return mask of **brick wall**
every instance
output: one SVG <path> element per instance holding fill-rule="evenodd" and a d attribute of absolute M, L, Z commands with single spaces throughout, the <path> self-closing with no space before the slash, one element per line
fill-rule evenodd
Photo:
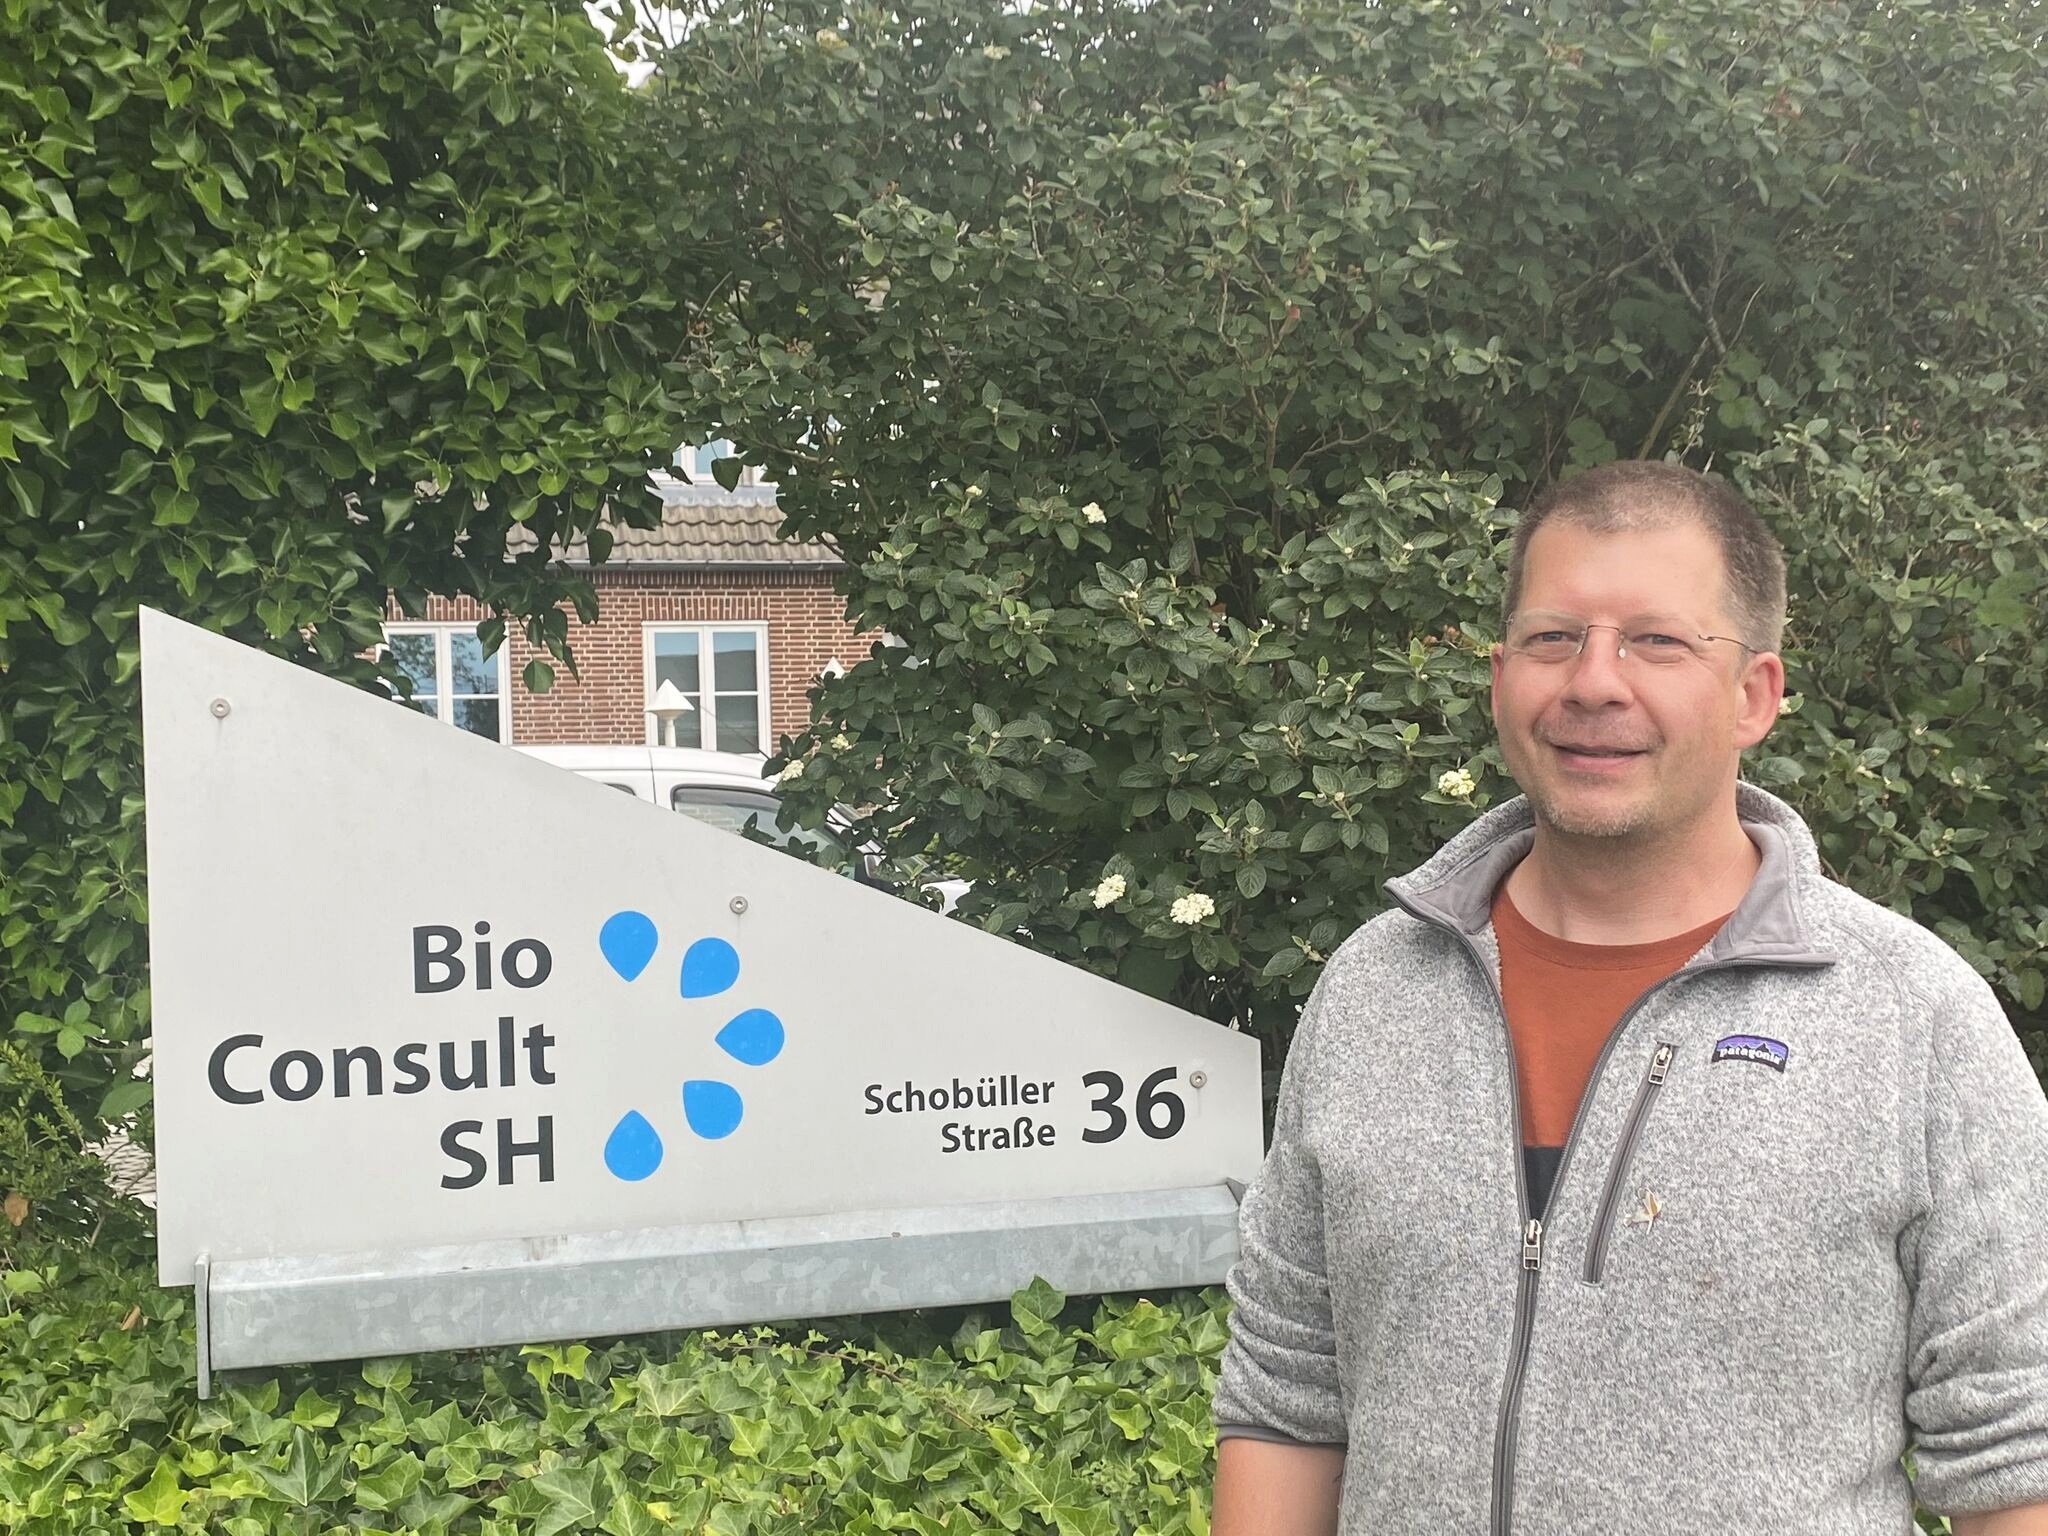
<path fill-rule="evenodd" d="M 830 568 L 803 567 L 759 569 L 613 567 L 592 573 L 599 618 L 587 627 L 571 619 L 569 638 L 581 678 L 558 666 L 554 684 L 545 695 L 530 695 L 519 681 L 523 666 L 538 653 L 516 630 L 506 637 L 511 697 L 511 740 L 516 743 L 638 744 L 647 741 L 645 682 L 645 624 L 671 622 L 766 624 L 770 741 L 801 729 L 808 719 L 807 691 L 831 657 L 849 665 L 866 656 L 875 634 L 860 634 L 846 621 Z M 484 615 L 473 600 L 433 598 L 420 620 L 476 623 Z M 404 621 L 394 605 L 386 611 L 393 622 Z"/>

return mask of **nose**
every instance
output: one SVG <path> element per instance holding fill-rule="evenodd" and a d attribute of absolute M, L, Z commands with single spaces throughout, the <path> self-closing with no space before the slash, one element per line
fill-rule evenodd
<path fill-rule="evenodd" d="M 1633 700 L 1625 665 L 1619 654 L 1623 638 L 1619 630 L 1606 626 L 1594 626 L 1588 629 L 1581 652 L 1570 663 L 1563 699 L 1582 708 L 1595 709 L 1610 703 L 1626 703 Z"/>

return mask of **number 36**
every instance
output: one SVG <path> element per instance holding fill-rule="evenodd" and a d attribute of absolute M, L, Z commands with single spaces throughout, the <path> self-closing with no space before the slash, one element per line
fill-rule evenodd
<path fill-rule="evenodd" d="M 1133 1108 L 1140 1129 L 1152 1139 L 1166 1139 L 1175 1135 L 1185 1123 L 1185 1106 L 1178 1095 L 1162 1086 L 1175 1080 L 1178 1070 L 1168 1066 L 1150 1074 L 1138 1088 Z M 1098 1091 L 1088 1107 L 1104 1116 L 1104 1124 L 1082 1130 L 1082 1140 L 1097 1144 L 1117 1140 L 1126 1130 L 1129 1118 L 1119 1102 L 1124 1091 L 1124 1081 L 1116 1072 L 1100 1071 L 1084 1075 L 1083 1085 Z"/>

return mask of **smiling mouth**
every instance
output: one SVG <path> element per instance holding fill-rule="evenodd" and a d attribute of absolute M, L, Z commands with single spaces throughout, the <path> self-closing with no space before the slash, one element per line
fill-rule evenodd
<path fill-rule="evenodd" d="M 1646 749 L 1586 748 L 1575 747 L 1554 743 L 1548 743 L 1567 765 L 1571 767 L 1612 764 L 1617 765 L 1646 754 Z"/>

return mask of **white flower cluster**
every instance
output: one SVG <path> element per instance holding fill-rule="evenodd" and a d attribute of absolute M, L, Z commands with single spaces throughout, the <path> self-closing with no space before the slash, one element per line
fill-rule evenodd
<path fill-rule="evenodd" d="M 1101 881 L 1095 889 L 1093 896 L 1094 906 L 1098 909 L 1110 906 L 1124 897 L 1127 890 L 1126 878 L 1120 874 L 1112 874 Z"/>
<path fill-rule="evenodd" d="M 1777 714 L 1781 717 L 1786 716 L 1794 712 L 1798 705 L 1801 696 L 1795 694 L 1782 695 L 1777 707 Z"/>
<path fill-rule="evenodd" d="M 1186 925 L 1198 925 L 1215 912 L 1214 901 L 1207 894 L 1191 893 L 1175 900 L 1170 910 L 1170 916 L 1173 921 Z"/>
<path fill-rule="evenodd" d="M 1476 780 L 1469 770 L 1460 768 L 1444 772 L 1439 778 L 1436 786 L 1439 793 L 1451 798 L 1468 799 L 1476 790 Z"/>
<path fill-rule="evenodd" d="M 828 51 L 833 51 L 847 46 L 846 39 L 836 31 L 830 28 L 822 28 L 815 33 L 815 41 L 819 47 Z"/>
<path fill-rule="evenodd" d="M 801 778 L 804 773 L 804 763 L 801 759 L 792 761 L 785 766 L 776 777 L 776 783 L 790 782 Z"/>
<path fill-rule="evenodd" d="M 1090 501 L 1081 511 L 1085 521 L 1091 524 L 1102 524 L 1106 522 L 1106 514 L 1103 508 L 1098 503 Z"/>
<path fill-rule="evenodd" d="M 831 738 L 829 744 L 834 751 L 844 752 L 851 749 L 853 745 L 852 739 L 846 733 L 838 733 Z"/>

